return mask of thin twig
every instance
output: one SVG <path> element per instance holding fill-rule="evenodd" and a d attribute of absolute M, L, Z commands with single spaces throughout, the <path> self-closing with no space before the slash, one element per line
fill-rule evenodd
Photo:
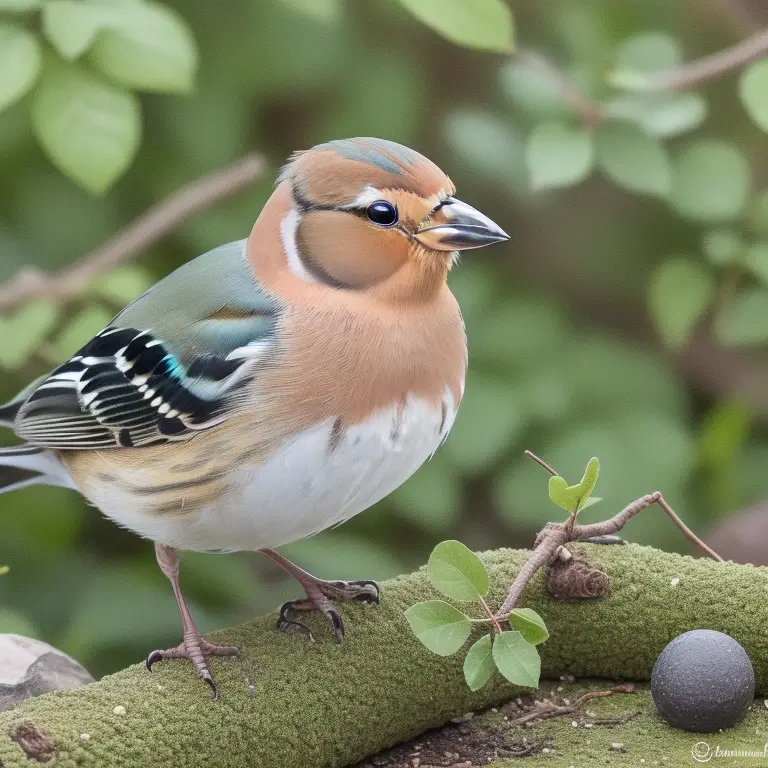
<path fill-rule="evenodd" d="M 691 530 L 683 522 L 672 509 L 663 497 L 659 494 L 658 504 L 672 520 L 686 537 L 690 541 L 695 545 L 699 547 L 711 558 L 719 562 L 726 562 L 717 553 L 706 544 Z"/>
<path fill-rule="evenodd" d="M 544 75 L 557 90 L 563 102 L 577 113 L 586 127 L 595 127 L 602 122 L 604 115 L 600 106 L 589 99 L 582 91 L 575 82 L 552 61 L 537 51 L 526 49 L 518 51 L 517 60 Z"/>
<path fill-rule="evenodd" d="M 558 473 L 548 464 L 546 462 L 531 451 L 526 449 L 524 452 L 526 456 L 527 456 L 533 460 L 549 472 L 552 476 L 558 476 Z"/>
<path fill-rule="evenodd" d="M 684 64 L 679 67 L 647 76 L 639 77 L 636 82 L 628 82 L 623 85 L 630 90 L 637 90 L 647 92 L 669 92 L 691 88 L 735 69 L 739 68 L 752 61 L 768 55 L 768 29 L 764 29 L 731 47 L 718 52 Z"/>
<path fill-rule="evenodd" d="M 235 194 L 261 177 L 265 163 L 261 154 L 252 153 L 247 155 L 230 167 L 201 178 L 184 187 L 140 216 L 118 234 L 74 265 L 58 272 L 47 274 L 35 269 L 23 269 L 15 277 L 0 286 L 0 312 L 6 311 L 34 298 L 45 297 L 63 300 L 71 298 L 96 277 L 135 257 L 149 246 L 174 231 L 188 218 Z"/>

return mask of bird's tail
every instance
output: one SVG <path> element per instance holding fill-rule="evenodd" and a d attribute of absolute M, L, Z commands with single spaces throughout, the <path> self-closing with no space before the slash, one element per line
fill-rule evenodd
<path fill-rule="evenodd" d="M 0 449 L 0 494 L 9 491 L 36 484 L 56 485 L 71 488 L 75 487 L 65 466 L 55 453 L 35 446 L 27 445 L 22 445 L 13 447 Z"/>

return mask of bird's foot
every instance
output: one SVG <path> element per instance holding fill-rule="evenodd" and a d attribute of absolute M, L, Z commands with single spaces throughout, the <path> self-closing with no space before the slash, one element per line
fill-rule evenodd
<path fill-rule="evenodd" d="M 188 633 L 185 638 L 178 646 L 165 650 L 156 650 L 150 653 L 146 661 L 147 668 L 150 673 L 154 664 L 162 660 L 175 659 L 186 659 L 193 663 L 200 677 L 209 685 L 213 699 L 217 699 L 218 693 L 217 688 L 206 662 L 206 656 L 235 656 L 239 655 L 238 649 L 232 646 L 220 645 L 209 643 L 198 633 Z"/>
<path fill-rule="evenodd" d="M 278 631 L 295 633 L 304 637 L 310 642 L 314 641 L 313 635 L 306 625 L 296 620 L 297 615 L 303 612 L 317 611 L 323 613 L 331 623 L 338 643 L 343 644 L 345 633 L 344 624 L 340 613 L 333 601 L 350 601 L 365 604 L 378 604 L 380 600 L 379 587 L 374 581 L 327 581 L 313 578 L 310 580 L 300 580 L 307 594 L 307 598 L 287 602 L 282 606 L 277 623 Z"/>

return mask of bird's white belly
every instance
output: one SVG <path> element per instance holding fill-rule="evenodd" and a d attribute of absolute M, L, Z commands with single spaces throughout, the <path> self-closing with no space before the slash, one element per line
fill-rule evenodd
<path fill-rule="evenodd" d="M 196 550 L 251 550 L 276 547 L 308 536 L 345 521 L 376 503 L 402 484 L 437 449 L 452 425 L 456 410 L 451 393 L 446 391 L 442 408 L 410 396 L 405 404 L 380 411 L 367 421 L 348 427 L 333 444 L 334 419 L 329 419 L 287 441 L 265 462 L 257 467 L 234 469 L 228 491 L 215 503 L 203 508 L 199 513 L 179 516 L 149 516 L 134 505 L 127 520 L 125 507 L 118 522 L 150 538 L 181 549 Z"/>

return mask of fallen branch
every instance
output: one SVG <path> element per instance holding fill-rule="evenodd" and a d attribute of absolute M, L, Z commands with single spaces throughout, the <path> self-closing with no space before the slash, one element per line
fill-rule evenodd
<path fill-rule="evenodd" d="M 348 642 L 337 647 L 322 617 L 308 617 L 317 642 L 310 646 L 296 636 L 276 633 L 274 614 L 211 636 L 210 640 L 238 645 L 243 653 L 240 659 L 213 659 L 212 665 L 220 690 L 220 700 L 214 703 L 188 663 L 167 663 L 149 675 L 140 664 L 84 688 L 35 698 L 0 716 L 0 760 L 5 768 L 29 768 L 30 756 L 11 735 L 23 733 L 27 749 L 53 754 L 64 764 L 114 765 L 117 758 L 124 768 L 157 768 L 168 765 L 207 766 L 263 765 L 272 768 L 320 768 L 346 765 L 464 714 L 511 699 L 523 692 L 496 676 L 480 692 L 472 693 L 464 681 L 461 654 L 446 658 L 428 652 L 409 630 L 403 612 L 418 601 L 437 597 L 423 570 L 382 583 L 382 606 L 344 606 Z M 763 638 L 768 621 L 768 568 L 719 564 L 633 545 L 605 546 L 571 543 L 576 556 L 605 572 L 611 580 L 611 594 L 604 599 L 561 602 L 550 598 L 542 573 L 527 586 L 521 601 L 544 617 L 551 636 L 541 647 L 543 678 L 565 675 L 647 681 L 657 656 L 671 639 L 689 629 L 704 626 L 730 634 L 744 646 L 754 665 L 758 693 L 768 693 L 768 645 Z M 530 552 L 505 550 L 481 554 L 491 574 L 489 600 L 498 605 Z M 681 755 L 690 754 L 691 734 L 669 733 Z M 593 762 L 579 762 L 580 768 L 591 768 Z"/>
<path fill-rule="evenodd" d="M 264 160 L 260 154 L 248 154 L 230 167 L 196 180 L 146 212 L 111 239 L 74 265 L 51 274 L 32 268 L 25 268 L 14 278 L 0 285 L 0 313 L 14 308 L 31 299 L 43 297 L 64 300 L 71 298 L 96 277 L 139 255 L 145 249 L 177 229 L 188 218 L 235 194 L 260 178 L 264 168 Z"/>

